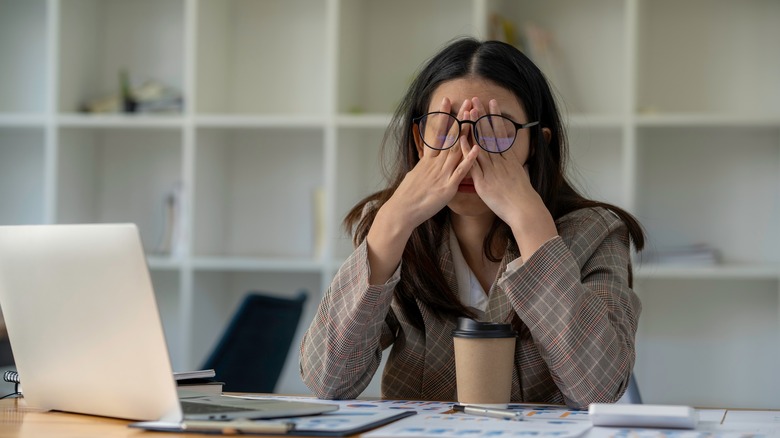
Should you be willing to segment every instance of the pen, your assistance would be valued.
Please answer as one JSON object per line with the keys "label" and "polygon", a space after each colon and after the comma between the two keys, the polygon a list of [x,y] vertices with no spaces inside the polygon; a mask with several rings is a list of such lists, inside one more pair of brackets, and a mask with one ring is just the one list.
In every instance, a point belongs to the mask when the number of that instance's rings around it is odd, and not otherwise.
{"label": "pen", "polygon": [[460,411],[471,415],[505,419],[517,421],[523,421],[523,413],[518,411],[514,411],[507,409],[478,406],[455,404],[452,410]]}
{"label": "pen", "polygon": [[185,421],[182,426],[185,431],[200,432],[217,432],[228,435],[244,433],[255,433],[284,434],[293,429],[295,423],[287,422],[266,421],[236,420],[224,422],[216,421],[199,421]]}

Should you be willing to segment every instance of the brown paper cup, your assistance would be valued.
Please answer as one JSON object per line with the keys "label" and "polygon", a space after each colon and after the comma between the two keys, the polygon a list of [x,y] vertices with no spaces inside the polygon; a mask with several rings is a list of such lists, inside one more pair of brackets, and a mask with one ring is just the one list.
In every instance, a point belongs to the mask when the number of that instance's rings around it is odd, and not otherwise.
{"label": "brown paper cup", "polygon": [[478,328],[485,328],[485,323],[469,322],[467,327],[459,323],[459,328],[453,332],[456,368],[457,399],[460,404],[471,404],[505,406],[511,401],[511,390],[512,370],[514,366],[514,355],[516,339],[516,334],[509,324],[490,324],[485,331]]}

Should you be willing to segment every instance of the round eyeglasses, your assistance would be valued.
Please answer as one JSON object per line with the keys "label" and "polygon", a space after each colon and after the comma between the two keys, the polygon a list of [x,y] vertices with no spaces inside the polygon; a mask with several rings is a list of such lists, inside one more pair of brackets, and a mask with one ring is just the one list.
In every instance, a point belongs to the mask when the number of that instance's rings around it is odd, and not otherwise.
{"label": "round eyeglasses", "polygon": [[476,121],[460,120],[448,113],[440,112],[431,112],[412,120],[419,126],[420,134],[425,145],[433,149],[442,150],[451,148],[458,142],[463,124],[473,125],[474,138],[479,146],[484,150],[491,153],[501,153],[507,151],[513,144],[516,138],[517,131],[538,125],[538,121],[520,124],[502,115],[489,114],[479,117]]}

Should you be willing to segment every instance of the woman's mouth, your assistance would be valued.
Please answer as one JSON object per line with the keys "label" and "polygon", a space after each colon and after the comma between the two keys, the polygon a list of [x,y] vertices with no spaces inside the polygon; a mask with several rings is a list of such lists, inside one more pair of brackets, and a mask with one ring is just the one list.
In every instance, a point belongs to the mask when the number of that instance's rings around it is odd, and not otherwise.
{"label": "woman's mouth", "polygon": [[458,192],[467,193],[476,193],[476,190],[474,186],[473,180],[471,178],[467,178],[463,180],[462,180],[458,187]]}

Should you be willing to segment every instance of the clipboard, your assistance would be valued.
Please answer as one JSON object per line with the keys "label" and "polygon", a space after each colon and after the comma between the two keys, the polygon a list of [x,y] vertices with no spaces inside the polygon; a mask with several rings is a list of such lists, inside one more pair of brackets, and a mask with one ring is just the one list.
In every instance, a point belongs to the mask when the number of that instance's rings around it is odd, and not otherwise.
{"label": "clipboard", "polygon": [[274,420],[263,420],[251,421],[247,420],[229,421],[186,421],[179,423],[162,422],[156,421],[131,423],[129,427],[158,432],[219,434],[228,435],[238,434],[245,435],[275,435],[341,437],[359,434],[410,416],[416,415],[416,411],[388,411],[340,410],[313,416],[297,417]]}

